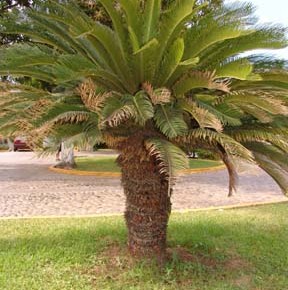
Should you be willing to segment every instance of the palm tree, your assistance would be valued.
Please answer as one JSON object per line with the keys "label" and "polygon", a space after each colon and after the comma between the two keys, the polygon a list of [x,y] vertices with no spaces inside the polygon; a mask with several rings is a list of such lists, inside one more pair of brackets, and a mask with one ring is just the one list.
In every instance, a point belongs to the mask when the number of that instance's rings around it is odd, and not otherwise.
{"label": "palm tree", "polygon": [[10,93],[12,103],[7,103],[6,96],[2,107],[8,112],[0,118],[1,129],[10,127],[18,107],[22,108],[25,100],[33,110],[30,118],[22,111],[18,118],[23,117],[22,122],[34,136],[52,135],[101,140],[120,153],[118,161],[122,171],[122,183],[126,199],[125,219],[128,229],[128,248],[133,255],[150,257],[155,256],[162,262],[166,256],[166,230],[171,208],[171,196],[176,170],[187,166],[185,147],[205,148],[218,154],[226,165],[230,176],[229,193],[235,188],[237,178],[234,163],[240,158],[257,163],[275,179],[287,194],[287,151],[287,73],[284,69],[257,65],[253,68],[253,63],[240,53],[258,48],[275,49],[286,47],[285,29],[277,26],[258,27],[252,14],[253,8],[248,4],[237,4],[222,6],[203,16],[200,12],[206,5],[194,8],[194,0],[169,1],[169,5],[162,6],[160,0],[120,0],[115,3],[109,0],[99,0],[110,19],[112,26],[94,21],[70,1],[51,1],[38,2],[35,9],[16,11],[7,19],[3,19],[0,33],[22,34],[31,38],[33,42],[29,44],[16,44],[1,50],[0,71],[2,75],[29,76],[56,85],[57,89],[52,92],[27,92],[27,88],[18,88],[18,93]]}

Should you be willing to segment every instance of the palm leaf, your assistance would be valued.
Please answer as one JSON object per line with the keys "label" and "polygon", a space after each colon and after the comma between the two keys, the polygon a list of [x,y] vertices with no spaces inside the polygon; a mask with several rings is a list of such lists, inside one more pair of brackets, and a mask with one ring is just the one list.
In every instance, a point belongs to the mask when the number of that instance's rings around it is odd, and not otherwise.
{"label": "palm leaf", "polygon": [[229,87],[227,82],[225,81],[215,81],[215,72],[208,72],[193,71],[186,75],[185,75],[178,81],[174,84],[173,89],[175,95],[182,95],[188,92],[193,89],[200,88],[205,88],[213,90],[220,90],[225,92],[229,92]]}
{"label": "palm leaf", "polygon": [[182,135],[186,133],[188,129],[187,125],[184,120],[182,110],[176,107],[176,108],[169,104],[167,105],[158,105],[156,108],[155,114],[154,118],[156,125],[163,134],[169,138],[174,138],[180,135]]}
{"label": "palm leaf", "polygon": [[161,8],[161,1],[159,0],[147,0],[145,4],[144,17],[143,16],[144,21],[143,30],[143,43],[147,43],[150,39],[154,37],[157,30],[160,16]]}
{"label": "palm leaf", "polygon": [[170,103],[172,99],[171,96],[171,92],[166,88],[159,88],[154,90],[151,84],[146,82],[142,86],[143,90],[146,92],[150,99],[153,104],[154,105]]}
{"label": "palm leaf", "polygon": [[227,154],[228,154],[232,157],[238,157],[245,160],[253,161],[253,154],[246,148],[241,144],[234,139],[227,135],[223,133],[212,131],[208,129],[199,128],[197,129],[190,130],[188,134],[182,137],[185,143],[189,143],[193,144],[199,142],[210,144],[214,147],[218,144],[221,145]]}
{"label": "palm leaf", "polygon": [[221,78],[226,77],[243,80],[246,80],[249,75],[251,74],[253,67],[251,63],[246,59],[235,59],[237,60],[232,59],[231,61],[225,62],[216,67],[216,73],[217,77]]}
{"label": "palm leaf", "polygon": [[288,160],[287,151],[283,156],[283,153],[278,151],[275,147],[262,143],[250,143],[246,145],[253,151],[255,158],[260,167],[270,175],[276,182],[282,190],[284,194],[288,196]]}
{"label": "palm leaf", "polygon": [[154,110],[151,102],[148,98],[144,92],[141,91],[137,93],[132,99],[133,104],[136,110],[135,120],[139,125],[144,126],[147,120],[153,118],[154,114]]}
{"label": "palm leaf", "polygon": [[186,155],[181,149],[170,142],[159,138],[150,138],[145,141],[145,146],[151,156],[154,156],[159,163],[160,173],[164,175],[169,179],[176,175],[176,170],[184,169],[188,168],[188,160]]}
{"label": "palm leaf", "polygon": [[182,109],[190,114],[197,122],[201,128],[210,128],[220,132],[223,128],[221,123],[219,119],[212,113],[205,109],[200,107],[194,102],[190,100],[180,100],[179,102]]}
{"label": "palm leaf", "polygon": [[167,50],[166,54],[164,55],[163,60],[159,68],[157,75],[157,81],[155,82],[157,86],[163,86],[174,72],[178,66],[182,58],[184,51],[184,42],[182,38],[177,38],[173,43]]}
{"label": "palm leaf", "polygon": [[128,97],[130,101],[131,100],[129,96],[119,98],[115,96],[113,96],[109,98],[109,99],[106,103],[102,111],[101,115],[102,119],[101,126],[105,127],[107,125],[106,124],[111,127],[116,127],[123,122],[124,122],[129,119],[135,118],[135,117],[137,113],[134,106],[130,103],[132,102],[126,102]]}

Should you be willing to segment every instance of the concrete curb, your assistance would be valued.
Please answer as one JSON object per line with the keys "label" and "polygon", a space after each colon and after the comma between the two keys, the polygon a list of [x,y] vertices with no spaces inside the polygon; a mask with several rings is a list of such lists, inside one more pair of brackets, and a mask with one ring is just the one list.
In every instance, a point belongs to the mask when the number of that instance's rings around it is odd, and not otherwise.
{"label": "concrete curb", "polygon": [[120,177],[121,175],[121,173],[115,172],[104,172],[88,171],[84,171],[72,169],[68,169],[56,168],[54,166],[50,166],[49,169],[50,170],[57,173],[74,175],[83,176],[94,176],[111,178],[116,177]]}
{"label": "concrete curb", "polygon": [[[173,209],[172,214],[176,213],[189,213],[205,211],[215,211],[219,210],[220,211],[224,210],[237,209],[253,207],[268,205],[287,203],[288,206],[288,200],[278,201],[280,200],[276,200],[274,201],[265,202],[251,203],[246,203],[230,205],[220,206],[216,207],[198,208],[194,209],[174,210]],[[122,216],[125,214],[121,213],[113,213],[109,214],[105,214],[83,215],[61,215],[41,216],[37,216],[15,217],[0,217],[0,221],[10,220],[41,219],[57,219],[59,218],[64,219],[68,218],[72,219],[77,218],[90,218],[107,217]]]}
{"label": "concrete curb", "polygon": [[[72,169],[67,169],[55,168],[54,166],[50,166],[49,169],[50,170],[57,173],[74,175],[83,176],[94,176],[108,178],[116,178],[121,176],[121,173],[115,172],[104,172],[88,171],[84,171]],[[189,169],[181,170],[180,169],[179,174],[188,174],[201,173],[208,172],[217,171],[225,169],[225,165],[219,165],[219,166],[203,168],[195,169]]]}

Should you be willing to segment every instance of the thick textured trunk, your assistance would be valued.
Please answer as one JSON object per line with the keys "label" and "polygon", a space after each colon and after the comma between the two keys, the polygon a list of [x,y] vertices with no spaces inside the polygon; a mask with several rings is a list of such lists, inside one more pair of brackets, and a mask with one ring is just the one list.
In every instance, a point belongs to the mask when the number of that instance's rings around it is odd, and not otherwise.
{"label": "thick textured trunk", "polygon": [[157,162],[153,157],[149,157],[147,152],[141,143],[136,138],[127,142],[125,148],[122,148],[118,161],[122,169],[122,184],[124,188],[124,192],[126,197],[126,205],[125,218],[128,230],[128,245],[130,253],[135,256],[151,259],[155,258],[162,264],[166,258],[166,237],[168,220],[171,210],[170,194],[168,194],[169,187],[167,179],[159,173]]}

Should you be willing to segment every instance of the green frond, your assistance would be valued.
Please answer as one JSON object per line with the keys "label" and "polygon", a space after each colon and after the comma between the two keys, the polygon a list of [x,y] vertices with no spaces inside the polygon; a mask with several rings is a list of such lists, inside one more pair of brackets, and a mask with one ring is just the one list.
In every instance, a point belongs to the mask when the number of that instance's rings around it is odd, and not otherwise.
{"label": "green frond", "polygon": [[244,159],[244,160],[253,161],[253,154],[246,148],[241,144],[234,139],[230,137],[230,136],[223,133],[216,132],[208,129],[198,128],[199,129],[194,129],[189,131],[188,135],[183,136],[183,139],[187,142],[185,143],[189,143],[193,144],[195,142],[200,141],[214,146],[218,144],[222,146],[227,154],[228,154],[232,157],[238,157]]}
{"label": "green frond", "polygon": [[158,86],[164,86],[167,81],[174,72],[178,66],[182,58],[184,51],[184,43],[183,38],[177,38],[167,50],[159,67],[157,75],[157,79],[154,83]]}
{"label": "green frond", "polygon": [[178,65],[183,66],[187,67],[185,68],[189,67],[189,68],[194,66],[198,64],[199,60],[199,57],[194,57],[196,58],[190,58],[183,61],[180,61],[182,62]]}
{"label": "green frond", "polygon": [[206,67],[213,67],[222,61],[231,57],[237,56],[239,54],[243,52],[252,50],[257,49],[277,49],[284,48],[287,44],[286,35],[286,29],[278,26],[272,26],[268,27],[256,27],[251,33],[245,34],[236,38],[228,39],[223,41],[208,48],[201,54],[200,61],[199,65]]}
{"label": "green frond", "polygon": [[181,99],[180,98],[179,103],[182,109],[190,114],[192,118],[194,118],[197,122],[201,129],[202,128],[209,128],[214,129],[219,132],[223,130],[223,127],[219,119],[212,113],[205,109],[200,107],[194,102],[190,100]]}
{"label": "green frond", "polygon": [[278,70],[271,70],[264,72],[258,71],[256,75],[257,77],[256,79],[250,78],[246,80],[248,81],[233,81],[231,85],[232,88],[236,90],[254,90],[260,89],[264,91],[265,90],[273,90],[273,95],[276,91],[281,92],[283,96],[284,91],[288,89],[288,74],[286,70],[280,69],[282,70],[276,69]]}
{"label": "green frond", "polygon": [[287,151],[283,156],[283,153],[278,151],[275,147],[262,143],[251,143],[247,145],[250,149],[254,153],[255,159],[260,167],[265,171],[272,177],[282,190],[284,194],[288,196],[288,160]]}
{"label": "green frond", "polygon": [[158,46],[159,44],[158,40],[155,38],[151,39],[150,41],[146,43],[141,47],[139,47],[139,49],[134,52],[134,55],[138,55],[136,54],[142,53],[147,50],[151,48],[154,48]]}
{"label": "green frond", "polygon": [[70,123],[68,124],[80,123],[88,120],[92,113],[80,111],[69,111],[58,115],[49,122],[54,125],[57,124],[63,124]]}
{"label": "green frond", "polygon": [[155,35],[158,31],[158,26],[161,10],[161,0],[147,0],[145,3],[145,8],[143,18],[144,22],[143,27],[143,43],[147,43],[151,38],[155,37]]}
{"label": "green frond", "polygon": [[104,127],[107,125],[111,127],[115,127],[119,126],[119,124],[128,120],[129,119],[135,118],[136,114],[136,112],[135,107],[130,103],[132,102],[127,102],[127,97],[130,101],[130,96],[120,98],[113,96],[109,98],[109,99],[105,104],[103,108],[101,116],[102,118],[101,126]]}
{"label": "green frond", "polygon": [[251,63],[246,59],[237,59],[235,60],[233,59],[230,61],[222,63],[216,67],[216,74],[217,78],[222,78],[226,77],[243,80],[246,80],[248,76],[252,73],[253,67]]}
{"label": "green frond", "polygon": [[155,157],[159,163],[160,173],[164,175],[169,179],[176,175],[176,171],[179,170],[188,168],[188,159],[185,153],[181,149],[170,142],[166,140],[158,138],[150,138],[145,141],[145,146],[150,155]]}
{"label": "green frond", "polygon": [[127,27],[131,27],[131,28],[134,32],[137,37],[139,45],[139,46],[143,46],[142,37],[142,26],[143,24],[142,15],[139,13],[140,11],[139,1],[131,0],[119,0],[121,7],[125,13],[125,18]]}
{"label": "green frond", "polygon": [[168,105],[158,105],[156,108],[154,118],[156,125],[163,134],[169,138],[174,138],[180,135],[180,136],[186,133],[188,129],[188,127],[183,117],[183,112],[179,108],[171,106],[171,104],[166,104]]}
{"label": "green frond", "polygon": [[137,93],[132,99],[133,104],[137,112],[137,113],[135,116],[135,120],[139,125],[144,126],[147,120],[151,119],[154,115],[154,110],[153,106],[151,102],[144,92],[141,91]]}
{"label": "green frond", "polygon": [[266,143],[268,142],[279,148],[284,152],[288,152],[288,130],[285,134],[285,131],[276,129],[271,130],[271,128],[265,130],[260,128],[257,128],[253,129],[239,129],[236,131],[231,131],[231,134],[229,133],[233,138],[239,142],[243,143],[258,142],[262,142]]}
{"label": "green frond", "polygon": [[243,34],[247,34],[247,30],[244,26],[246,25],[247,20],[247,16],[251,11],[251,7],[245,3],[241,6],[237,5],[236,7],[229,8],[225,7],[225,8],[220,7],[215,11],[213,11],[200,19],[200,21],[194,26],[188,29],[185,35],[185,58],[190,58],[198,56],[201,52],[210,47],[216,43],[220,43],[228,39],[237,38]]}
{"label": "green frond", "polygon": [[117,127],[121,123],[129,119],[133,119],[137,125],[144,126],[146,121],[152,118],[154,114],[154,110],[152,104],[149,99],[143,91],[139,91],[135,96],[130,95],[126,95],[120,98],[118,97],[109,97],[106,102],[102,112],[102,120],[103,118],[102,124],[107,124],[112,127]]}
{"label": "green frond", "polygon": [[188,92],[193,89],[200,88],[205,88],[213,90],[220,90],[225,92],[229,92],[229,85],[230,84],[225,81],[216,81],[215,78],[215,72],[207,72],[193,71],[186,75],[185,75],[178,81],[174,84],[173,89],[174,92],[176,96],[182,95]]}
{"label": "green frond", "polygon": [[137,51],[139,51],[140,47],[140,42],[139,44],[138,38],[132,27],[128,26],[128,29],[131,43],[133,50],[134,55]]}
{"label": "green frond", "polygon": [[[180,31],[184,29],[184,24],[188,17],[192,15],[194,11],[193,8],[195,0],[183,0],[181,1],[176,1],[170,5],[172,5],[171,9],[169,8],[165,11],[163,13],[158,39],[161,44],[158,51],[155,59],[157,67],[160,63],[167,48],[173,39],[175,39],[175,35]],[[154,75],[155,80],[158,75]]]}
{"label": "green frond", "polygon": [[127,41],[127,37],[128,35],[124,28],[122,24],[122,16],[119,10],[120,9],[115,9],[115,6],[114,6],[112,1],[108,0],[100,0],[98,1],[102,4],[109,15],[111,19],[113,24],[113,28],[116,32],[116,34],[118,38],[121,49],[122,55],[125,55],[125,50],[126,52],[128,48]]}
{"label": "green frond", "polygon": [[[69,102],[69,98],[68,96],[66,100],[64,96],[63,97],[63,98],[53,103],[49,106],[47,106],[46,111],[38,117],[40,118],[35,118],[31,121],[33,121],[33,125],[37,127],[47,123],[54,119],[55,120],[57,120],[58,116],[63,116],[63,122],[65,119],[64,117],[66,113],[73,112],[81,114],[87,114],[94,114],[90,112],[87,112],[80,98],[75,98],[75,100],[73,100],[71,96],[71,102]],[[67,117],[67,122],[69,122],[69,117]],[[75,118],[75,122],[77,120],[76,116]],[[60,123],[60,120],[62,117],[59,120]]]}
{"label": "green frond", "polygon": [[234,126],[239,126],[242,124],[241,117],[244,114],[240,114],[240,112],[235,110],[234,108],[234,110],[225,104],[226,103],[217,106],[213,106],[211,103],[207,102],[206,103],[203,99],[201,95],[197,95],[196,101],[197,101],[198,106],[207,110],[214,115],[220,120],[223,125]]}

